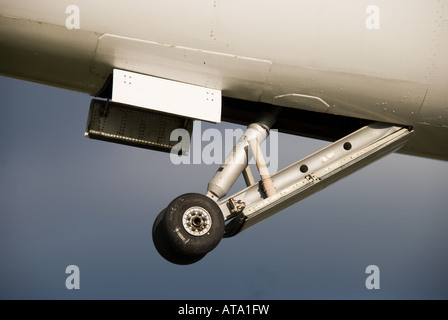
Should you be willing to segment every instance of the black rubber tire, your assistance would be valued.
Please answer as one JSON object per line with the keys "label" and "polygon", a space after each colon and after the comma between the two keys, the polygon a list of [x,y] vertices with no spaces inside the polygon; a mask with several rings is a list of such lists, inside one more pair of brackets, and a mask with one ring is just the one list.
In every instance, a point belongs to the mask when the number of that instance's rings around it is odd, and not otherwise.
{"label": "black rubber tire", "polygon": [[[223,237],[225,225],[222,213],[216,202],[204,195],[200,194],[191,193],[180,196],[172,201],[165,210],[164,218],[161,224],[165,228],[167,235],[167,239],[171,246],[175,248],[178,253],[188,256],[194,256],[206,254],[215,248],[219,243]],[[184,213],[192,207],[198,207],[207,211],[210,217],[211,221],[210,229],[204,234],[199,236],[190,234],[185,228],[182,222]]]}
{"label": "black rubber tire", "polygon": [[156,249],[160,255],[168,261],[175,264],[182,265],[187,265],[195,263],[202,259],[206,254],[196,255],[189,255],[191,256],[184,255],[176,251],[174,247],[170,245],[169,241],[167,239],[166,229],[160,226],[163,220],[165,215],[165,210],[162,210],[156,218],[154,222],[152,232],[153,242]]}

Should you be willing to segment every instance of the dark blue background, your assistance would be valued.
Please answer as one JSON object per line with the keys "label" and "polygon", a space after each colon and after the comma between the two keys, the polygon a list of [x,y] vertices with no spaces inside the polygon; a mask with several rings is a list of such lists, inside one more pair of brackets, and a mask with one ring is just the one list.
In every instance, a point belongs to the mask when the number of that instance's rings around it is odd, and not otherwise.
{"label": "dark blue background", "polygon": [[[385,299],[448,299],[448,293],[448,163],[439,161],[396,154],[380,160],[231,239],[224,239],[216,249],[197,264],[186,266],[173,265],[160,258],[153,245],[151,235],[152,223],[159,211],[178,195],[189,192],[204,192],[218,165],[172,165],[167,154],[83,138],[91,96],[16,80],[0,77],[0,299]],[[321,148],[326,142],[279,134],[280,168]],[[80,290],[67,290],[65,268],[73,264],[80,268]],[[381,289],[366,290],[367,265],[377,265],[380,269]],[[226,122],[216,126],[221,130],[238,127]],[[233,190],[244,185],[241,178]],[[213,125],[202,123],[203,131]]]}

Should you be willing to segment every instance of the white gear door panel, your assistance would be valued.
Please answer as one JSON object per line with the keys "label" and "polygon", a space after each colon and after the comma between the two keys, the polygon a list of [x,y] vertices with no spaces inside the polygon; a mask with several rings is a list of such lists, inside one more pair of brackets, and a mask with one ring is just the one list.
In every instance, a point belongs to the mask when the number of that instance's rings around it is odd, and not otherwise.
{"label": "white gear door panel", "polygon": [[215,123],[221,122],[221,91],[155,77],[122,70],[114,69],[113,78],[113,84],[112,101],[167,113],[193,119],[202,120]]}

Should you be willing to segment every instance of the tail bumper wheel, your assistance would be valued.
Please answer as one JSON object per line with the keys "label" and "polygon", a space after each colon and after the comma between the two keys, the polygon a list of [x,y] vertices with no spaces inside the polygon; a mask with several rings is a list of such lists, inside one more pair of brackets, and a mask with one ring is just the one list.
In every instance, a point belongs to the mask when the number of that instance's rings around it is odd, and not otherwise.
{"label": "tail bumper wheel", "polygon": [[153,231],[153,238],[154,244],[159,253],[167,260],[173,263],[183,265],[193,263],[198,261],[217,246],[223,237],[225,224],[221,210],[215,201],[201,194],[190,193],[180,196],[172,201],[165,210],[161,212],[154,222]]}
{"label": "tail bumper wheel", "polygon": [[192,255],[188,256],[180,253],[169,243],[166,233],[161,223],[164,218],[165,210],[164,208],[159,214],[155,220],[153,226],[152,232],[153,242],[156,249],[161,256],[168,261],[175,264],[182,265],[188,265],[197,262],[203,258],[206,254],[198,255]]}

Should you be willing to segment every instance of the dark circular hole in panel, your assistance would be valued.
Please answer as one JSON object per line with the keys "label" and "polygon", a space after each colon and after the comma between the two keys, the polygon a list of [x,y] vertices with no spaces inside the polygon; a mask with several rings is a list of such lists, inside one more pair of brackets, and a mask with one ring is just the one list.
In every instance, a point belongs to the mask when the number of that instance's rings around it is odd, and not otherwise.
{"label": "dark circular hole in panel", "polygon": [[348,151],[348,149],[349,151],[352,147],[351,143],[347,142],[345,144],[344,142],[343,148]]}

